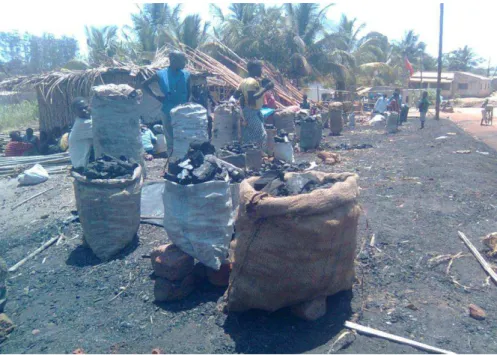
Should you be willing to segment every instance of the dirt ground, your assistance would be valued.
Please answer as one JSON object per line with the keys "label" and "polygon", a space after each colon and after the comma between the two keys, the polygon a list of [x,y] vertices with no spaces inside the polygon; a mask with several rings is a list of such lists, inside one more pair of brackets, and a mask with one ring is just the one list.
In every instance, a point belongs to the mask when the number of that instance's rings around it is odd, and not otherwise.
{"label": "dirt ground", "polygon": [[[388,135],[368,127],[359,127],[353,131],[345,130],[341,137],[326,137],[327,143],[372,144],[374,148],[341,152],[343,162],[333,167],[319,165],[318,170],[341,172],[356,172],[360,177],[361,197],[364,213],[360,221],[358,240],[357,283],[351,292],[344,292],[329,298],[327,315],[315,322],[307,322],[294,318],[286,309],[270,314],[259,311],[225,315],[216,310],[216,303],[225,289],[203,284],[185,301],[154,304],[152,270],[149,259],[143,257],[155,246],[168,240],[162,228],[141,224],[137,240],[115,260],[103,264],[88,250],[81,246],[82,229],[79,223],[67,221],[75,207],[70,178],[60,175],[42,185],[28,188],[16,186],[15,181],[0,180],[0,254],[10,267],[51,237],[63,233],[66,237],[61,244],[52,246],[12,274],[8,281],[9,296],[5,311],[17,326],[10,338],[0,345],[0,353],[70,353],[79,347],[88,353],[149,353],[155,347],[169,353],[333,353],[332,345],[344,322],[355,315],[358,323],[448,350],[464,353],[482,353],[497,352],[497,340],[494,326],[497,319],[497,285],[485,284],[486,274],[458,237],[457,230],[463,231],[480,251],[485,251],[479,238],[496,230],[497,155],[495,151],[466,133],[449,120],[428,121],[425,130],[419,130],[417,121],[412,119],[396,134]],[[338,353],[417,353],[415,348],[357,334],[355,341]],[[454,261],[447,275],[447,264],[430,267],[428,260],[437,255],[460,253],[465,255]],[[482,322],[468,317],[468,307],[471,302],[485,309],[488,317]],[[52,186],[56,188],[11,212],[12,205]],[[150,178],[159,177],[163,161],[154,161],[150,169]],[[314,153],[297,154],[298,160],[319,161]],[[471,150],[471,154],[456,154],[456,150]]]}

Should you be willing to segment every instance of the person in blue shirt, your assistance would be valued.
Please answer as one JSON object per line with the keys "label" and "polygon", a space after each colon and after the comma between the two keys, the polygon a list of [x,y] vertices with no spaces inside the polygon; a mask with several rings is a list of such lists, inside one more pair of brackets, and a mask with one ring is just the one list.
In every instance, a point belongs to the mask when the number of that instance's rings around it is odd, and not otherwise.
{"label": "person in blue shirt", "polygon": [[[169,60],[170,64],[168,68],[157,71],[155,75],[150,78],[143,83],[143,90],[162,103],[162,109],[164,116],[163,120],[168,150],[169,154],[173,149],[173,131],[172,120],[170,112],[176,106],[186,103],[190,100],[190,73],[184,69],[187,63],[187,56],[182,52],[174,51],[169,54]],[[158,84],[163,96],[156,95],[149,86],[154,83]]]}
{"label": "person in blue shirt", "polygon": [[154,145],[157,141],[157,138],[147,126],[143,124],[141,124],[141,134],[142,144],[144,149],[147,154],[152,155],[154,154]]}

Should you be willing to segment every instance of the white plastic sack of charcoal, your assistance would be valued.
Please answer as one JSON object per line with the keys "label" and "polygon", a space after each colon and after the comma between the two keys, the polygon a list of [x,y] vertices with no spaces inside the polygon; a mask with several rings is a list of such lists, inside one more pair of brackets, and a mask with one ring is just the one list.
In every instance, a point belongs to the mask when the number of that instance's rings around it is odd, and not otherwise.
{"label": "white plastic sack of charcoal", "polygon": [[211,181],[199,184],[182,185],[166,180],[163,194],[164,210],[164,228],[170,240],[186,253],[197,259],[206,266],[218,270],[228,255],[229,244],[234,230],[232,212],[232,196],[229,182],[219,181]]}
{"label": "white plastic sack of charcoal", "polygon": [[172,156],[177,157],[183,157],[188,151],[190,143],[194,141],[208,141],[208,121],[206,109],[201,105],[193,103],[187,103],[176,107],[171,110],[172,123],[173,129],[173,151]]}
{"label": "white plastic sack of charcoal", "polygon": [[385,126],[385,121],[386,123],[385,117],[382,115],[376,114],[369,122],[369,124],[374,127],[381,127]]}
{"label": "white plastic sack of charcoal", "polygon": [[291,142],[276,142],[274,146],[274,155],[275,159],[282,160],[289,163],[295,163],[293,147]]}
{"label": "white plastic sack of charcoal", "polygon": [[49,179],[49,175],[47,171],[39,164],[35,164],[32,168],[24,171],[24,173],[20,174],[18,178],[19,185],[34,185],[45,182]]}
{"label": "white plastic sack of charcoal", "polygon": [[156,225],[163,226],[164,220],[164,206],[162,197],[164,190],[164,181],[151,181],[144,184],[142,188],[141,199],[141,213],[142,221],[152,224]]}
{"label": "white plastic sack of charcoal", "polygon": [[216,149],[216,151],[225,145],[238,140],[238,135],[240,116],[239,109],[235,105],[229,104],[221,104],[216,107],[214,113],[214,119],[212,133],[212,143]]}
{"label": "white plastic sack of charcoal", "polygon": [[144,167],[143,156],[143,149],[140,130],[139,115],[137,114],[138,104],[141,102],[142,94],[140,90],[136,90],[128,85],[119,85],[109,84],[92,87],[92,120],[93,140],[95,151],[95,157],[98,158],[103,154],[107,154],[118,158],[123,155],[128,158],[132,158]]}

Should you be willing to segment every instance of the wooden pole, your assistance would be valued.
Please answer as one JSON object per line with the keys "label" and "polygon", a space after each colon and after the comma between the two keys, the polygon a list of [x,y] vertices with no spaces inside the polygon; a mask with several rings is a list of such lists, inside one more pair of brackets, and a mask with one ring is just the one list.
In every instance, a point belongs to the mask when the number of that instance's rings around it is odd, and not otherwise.
{"label": "wooden pole", "polygon": [[405,338],[374,329],[369,327],[364,326],[348,321],[345,322],[345,327],[367,335],[376,336],[381,338],[386,339],[399,343],[408,345],[428,352],[444,354],[454,354],[456,353],[439,348],[431,346],[418,342]]}
{"label": "wooden pole", "polygon": [[458,232],[459,236],[470,250],[476,258],[482,267],[493,280],[497,285],[497,275],[483,257],[469,240],[465,235],[465,234],[459,231]]}
{"label": "wooden pole", "polygon": [[439,43],[438,66],[437,88],[436,105],[436,110],[435,119],[439,121],[440,105],[441,85],[442,63],[442,59],[443,37],[443,27],[444,7],[444,3],[440,3],[440,20]]}

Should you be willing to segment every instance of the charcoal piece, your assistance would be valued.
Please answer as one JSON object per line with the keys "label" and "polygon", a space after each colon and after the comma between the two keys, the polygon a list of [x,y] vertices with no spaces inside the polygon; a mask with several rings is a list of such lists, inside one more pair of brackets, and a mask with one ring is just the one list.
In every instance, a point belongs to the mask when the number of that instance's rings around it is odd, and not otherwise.
{"label": "charcoal piece", "polygon": [[229,177],[229,175],[228,171],[224,168],[220,170],[218,169],[216,174],[215,175],[214,179],[220,181],[227,181]]}
{"label": "charcoal piece", "polygon": [[215,147],[208,141],[195,141],[190,143],[190,149],[200,151],[205,155],[212,154],[216,153],[215,152]]}
{"label": "charcoal piece", "polygon": [[177,175],[174,175],[168,172],[167,171],[164,175],[164,179],[177,183],[179,182],[179,178],[178,180]]}
{"label": "charcoal piece", "polygon": [[263,188],[274,180],[280,177],[280,172],[275,170],[272,170],[265,172],[261,177],[254,182],[254,189],[257,191],[261,191]]}
{"label": "charcoal piece", "polygon": [[291,195],[296,195],[302,193],[305,188],[308,184],[312,182],[313,181],[309,178],[302,175],[294,175],[294,176],[286,181],[286,183],[288,190]]}
{"label": "charcoal piece", "polygon": [[224,157],[221,159],[239,168],[245,168],[246,164],[246,158],[244,154],[239,154],[231,156],[225,157]]}
{"label": "charcoal piece", "polygon": [[194,183],[201,183],[213,180],[215,176],[218,169],[217,166],[208,161],[205,161],[200,167],[196,168],[193,172],[193,179]]}
{"label": "charcoal piece", "polygon": [[194,150],[190,149],[187,154],[187,156],[190,160],[190,164],[194,167],[192,168],[197,168],[201,166],[204,162],[204,154],[199,150]]}
{"label": "charcoal piece", "polygon": [[274,196],[278,196],[279,195],[279,191],[285,187],[287,187],[286,186],[285,182],[280,180],[281,179],[274,179],[264,187],[261,191],[262,191]]}
{"label": "charcoal piece", "polygon": [[177,175],[181,173],[182,169],[178,164],[181,162],[178,158],[173,157],[169,159],[168,164],[168,170],[169,174],[177,176],[175,175]]}
{"label": "charcoal piece", "polygon": [[179,167],[183,169],[188,165],[190,164],[190,159],[187,159],[183,161],[178,164]]}

